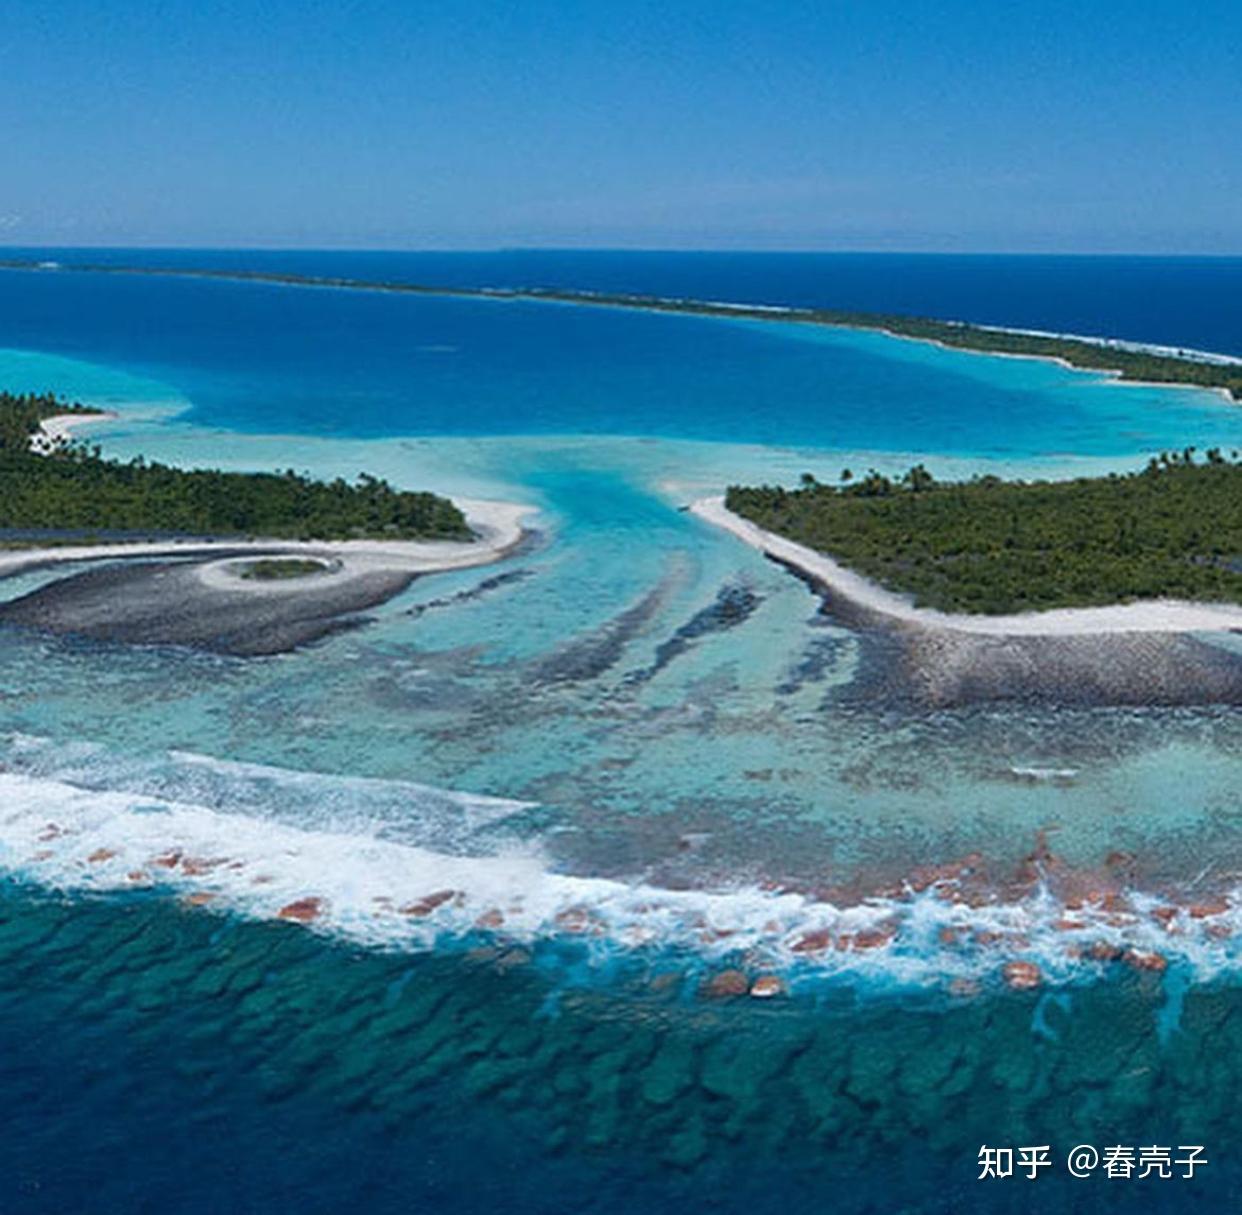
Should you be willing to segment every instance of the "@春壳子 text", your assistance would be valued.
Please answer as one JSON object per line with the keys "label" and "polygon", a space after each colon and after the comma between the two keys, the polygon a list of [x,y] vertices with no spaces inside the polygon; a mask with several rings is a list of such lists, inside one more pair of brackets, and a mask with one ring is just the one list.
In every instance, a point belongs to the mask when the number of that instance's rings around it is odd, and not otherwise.
{"label": "@\u6625\u58f3\u5b50 text", "polygon": [[1051,1145],[1011,1147],[990,1146],[985,1144],[980,1147],[978,1156],[979,1180],[1013,1178],[1036,1179],[1042,1172],[1055,1170],[1060,1163],[1071,1176],[1082,1178],[1099,1176],[1111,1179],[1192,1179],[1197,1169],[1208,1164],[1202,1145],[1150,1146],[1111,1145],[1101,1149],[1089,1144],[1076,1145],[1059,1159],[1054,1157]]}

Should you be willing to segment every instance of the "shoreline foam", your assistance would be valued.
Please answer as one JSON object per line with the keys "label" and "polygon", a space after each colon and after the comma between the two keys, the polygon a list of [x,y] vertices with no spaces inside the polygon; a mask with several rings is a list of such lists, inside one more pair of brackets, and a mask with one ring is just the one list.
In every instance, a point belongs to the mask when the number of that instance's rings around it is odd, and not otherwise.
{"label": "shoreline foam", "polygon": [[[7,876],[68,894],[146,892],[251,920],[281,920],[371,948],[421,952],[475,948],[481,941],[504,947],[565,949],[571,972],[584,954],[607,980],[609,958],[668,959],[690,973],[742,967],[752,976],[779,974],[794,988],[829,981],[861,982],[879,989],[956,989],[1000,982],[1014,961],[1036,966],[1040,983],[1091,982],[1115,965],[1159,973],[1180,966],[1194,982],[1238,971],[1242,892],[1231,887],[1174,897],[1125,887],[1115,875],[1068,871],[1052,853],[1038,847],[1014,876],[994,885],[979,857],[917,868],[897,885],[848,904],[808,891],[748,884],[733,887],[681,888],[557,871],[544,858],[538,843],[499,840],[484,850],[446,851],[433,840],[393,838],[381,823],[330,821],[313,826],[201,804],[7,770],[0,774],[0,865]],[[523,806],[426,789],[442,801],[481,802],[485,820]]]}

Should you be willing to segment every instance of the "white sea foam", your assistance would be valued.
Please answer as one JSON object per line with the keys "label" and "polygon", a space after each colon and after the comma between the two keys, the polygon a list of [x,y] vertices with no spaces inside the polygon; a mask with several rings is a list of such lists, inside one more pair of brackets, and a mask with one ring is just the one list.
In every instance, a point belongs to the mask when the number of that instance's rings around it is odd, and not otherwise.
{"label": "white sea foam", "polygon": [[[254,919],[298,919],[310,929],[376,947],[423,950],[476,941],[481,934],[515,945],[570,944],[598,957],[641,951],[676,951],[688,966],[740,965],[752,972],[781,969],[795,985],[837,975],[900,985],[928,985],[997,975],[1006,960],[1035,960],[1051,982],[1098,974],[1102,955],[1181,964],[1201,978],[1237,967],[1242,900],[1204,916],[1183,908],[1171,917],[1153,896],[1131,894],[1124,910],[1102,904],[1070,912],[1043,887],[1020,899],[975,906],[959,898],[954,880],[842,908],[802,893],[754,888],[669,890],[638,880],[632,882],[555,872],[537,843],[503,842],[487,854],[461,854],[390,838],[355,817],[350,829],[297,826],[288,821],[130,791],[96,788],[11,770],[0,772],[0,872],[67,893],[155,888],[213,909]],[[224,765],[230,783],[260,774],[293,790],[313,777],[259,767]],[[187,764],[210,770],[214,761],[192,755]]]}
{"label": "white sea foam", "polygon": [[1013,765],[1010,769],[1011,774],[1017,778],[1037,782],[1072,782],[1079,774],[1079,770],[1075,768],[1046,767],[1031,765]]}
{"label": "white sea foam", "polygon": [[481,835],[520,819],[533,803],[437,788],[417,782],[336,775],[212,757],[183,751],[138,755],[115,751],[92,742],[55,740],[24,734],[0,735],[0,769],[91,790],[116,792],[195,805],[206,809],[284,822],[292,825],[431,846],[446,852],[478,851]]}

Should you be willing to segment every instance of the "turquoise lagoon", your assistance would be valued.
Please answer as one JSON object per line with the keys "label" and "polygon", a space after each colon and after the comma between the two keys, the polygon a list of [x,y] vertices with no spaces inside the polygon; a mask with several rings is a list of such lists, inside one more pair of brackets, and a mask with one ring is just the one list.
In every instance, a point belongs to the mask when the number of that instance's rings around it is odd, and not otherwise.
{"label": "turquoise lagoon", "polygon": [[[1154,920],[1089,930],[1169,958],[1162,976],[1073,958],[1049,897],[1009,880],[1044,843],[1070,866],[1095,871],[1123,852],[1136,905],[1150,909],[1169,891],[1231,891],[1238,866],[1242,723],[1235,708],[1125,709],[1008,705],[915,714],[867,683],[867,648],[790,575],[677,508],[730,482],[927,463],[938,474],[1061,475],[1135,466],[1163,447],[1242,447],[1242,411],[1214,393],[1127,386],[1041,362],[990,358],[886,338],[771,324],[189,280],[0,273],[0,383],[106,403],[120,415],[93,433],[109,454],[242,468],[287,466],[531,503],[538,535],[500,566],[422,579],[357,630],[295,654],[255,661],[0,632],[0,771],[4,1052],[8,1175],[29,1210],[619,1210],[846,1209],[1023,1209],[1023,1191],[974,1184],[980,1136],[1068,1146],[1107,1135],[1237,1146],[1229,1069],[1212,1066],[1236,1026],[1237,939],[1198,922],[1171,936]],[[918,867],[975,853],[996,881],[994,898],[970,909],[904,886]],[[731,969],[779,976],[790,994],[771,1001],[708,999],[703,986]],[[216,862],[133,890],[133,866],[168,848]],[[882,948],[798,951],[807,933],[859,934],[898,926]],[[1037,959],[1052,985],[1029,995],[1003,990],[1001,964]],[[1236,1174],[1224,1160],[1209,1179],[1164,1195],[1171,1204],[1231,1190]],[[314,930],[273,921],[279,906],[305,896],[326,900]],[[426,918],[390,910],[445,887],[462,893]],[[1091,1199],[1128,1206],[1136,1194],[1079,1182]],[[16,595],[49,576],[36,572],[5,584]],[[157,1145],[159,1160],[134,1157],[135,1139]]]}

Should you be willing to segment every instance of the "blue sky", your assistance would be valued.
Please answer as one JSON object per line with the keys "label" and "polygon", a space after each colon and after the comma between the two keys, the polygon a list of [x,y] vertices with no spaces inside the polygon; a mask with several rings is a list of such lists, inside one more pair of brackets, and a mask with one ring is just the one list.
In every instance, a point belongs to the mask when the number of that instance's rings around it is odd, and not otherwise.
{"label": "blue sky", "polygon": [[456,248],[522,245],[705,248],[1095,251],[1242,253],[1242,3],[1133,0],[1013,3],[1008,0],[687,2],[290,0],[7,0],[0,35],[0,243]]}

